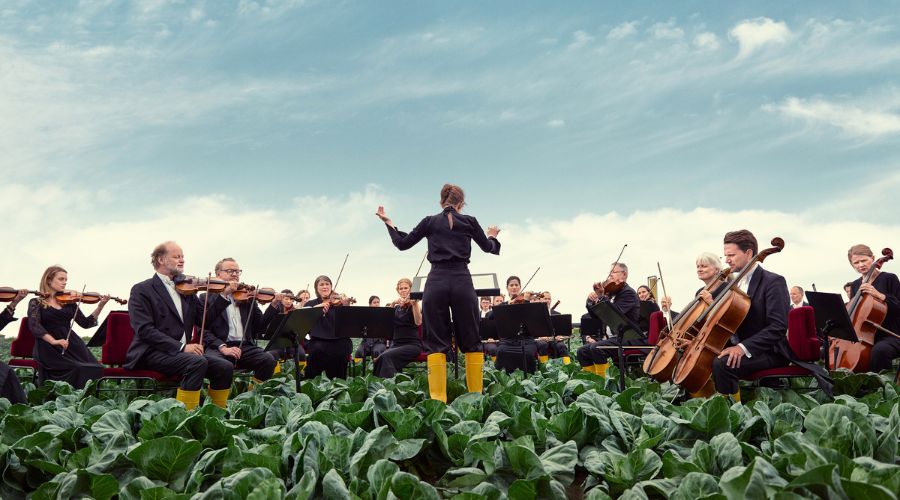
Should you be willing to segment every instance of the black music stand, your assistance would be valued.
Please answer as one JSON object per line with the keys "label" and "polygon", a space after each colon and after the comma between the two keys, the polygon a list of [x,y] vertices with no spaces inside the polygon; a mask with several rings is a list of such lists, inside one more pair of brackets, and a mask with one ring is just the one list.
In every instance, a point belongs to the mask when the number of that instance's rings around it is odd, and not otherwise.
{"label": "black music stand", "polygon": [[270,338],[270,344],[275,343],[275,348],[281,348],[292,347],[295,372],[295,381],[297,394],[301,392],[301,382],[299,362],[299,352],[300,339],[306,336],[323,314],[322,308],[302,308],[296,309],[285,315],[281,315],[280,321],[272,321],[264,334],[263,338]]}
{"label": "black music stand", "polygon": [[586,315],[582,317],[580,325],[580,332],[583,343],[585,337],[589,336],[599,340],[606,338],[605,327],[606,325],[600,320]]}
{"label": "black music stand", "polygon": [[625,373],[624,350],[623,341],[644,338],[639,326],[629,319],[624,316],[607,301],[601,301],[592,307],[592,312],[601,318],[604,323],[609,327],[611,331],[617,333],[616,342],[616,349],[618,354],[619,376],[619,381],[620,391],[624,391],[625,387]]}
{"label": "black music stand", "polygon": [[[572,318],[571,314],[551,314],[550,318],[554,333],[554,336],[566,336],[567,350],[571,351],[570,346],[571,337],[573,329]],[[553,341],[556,341],[555,337]]]}
{"label": "black music stand", "polygon": [[[501,292],[495,273],[482,273],[478,274],[470,274],[475,288],[476,296],[481,297],[488,297],[499,296]],[[417,276],[413,278],[410,296],[411,300],[419,300],[423,299],[426,280],[428,276]]]}
{"label": "black music stand", "polygon": [[[498,335],[500,340],[507,339],[518,341],[521,347],[523,341],[528,338],[533,339],[537,337],[552,337],[553,327],[547,306],[543,302],[536,303],[508,304],[493,306],[493,318],[495,322]],[[522,347],[522,366],[523,372],[527,373],[527,360],[524,347]]]}
{"label": "black music stand", "polygon": [[836,293],[816,292],[806,292],[807,300],[814,310],[817,330],[823,338],[823,357],[826,363],[826,368],[831,365],[836,367],[840,349],[835,345],[832,364],[828,362],[829,337],[855,342],[859,341],[844,303],[842,295]]}
{"label": "black music stand", "polygon": [[[375,307],[364,306],[360,307],[338,307],[335,311],[335,333],[338,338],[361,338],[363,343],[368,338],[379,338],[387,340],[393,339],[394,331],[394,309],[387,307]],[[367,366],[366,361],[367,356],[363,356],[363,374],[365,374]]]}
{"label": "black music stand", "polygon": [[498,333],[496,323],[494,319],[481,318],[479,324],[479,333],[482,340],[490,340],[488,339],[499,340]]}

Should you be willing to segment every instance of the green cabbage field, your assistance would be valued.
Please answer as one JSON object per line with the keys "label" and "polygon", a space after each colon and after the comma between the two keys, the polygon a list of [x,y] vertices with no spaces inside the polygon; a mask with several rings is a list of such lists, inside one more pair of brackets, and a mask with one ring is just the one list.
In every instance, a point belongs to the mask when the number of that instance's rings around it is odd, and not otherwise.
{"label": "green cabbage field", "polygon": [[836,373],[835,398],[829,401],[815,391],[762,389],[746,393],[743,406],[719,396],[673,404],[675,388],[642,379],[629,379],[624,393],[619,391],[611,367],[609,380],[552,362],[532,376],[505,375],[486,364],[485,395],[466,394],[464,380],[450,380],[448,405],[427,399],[427,375],[410,371],[387,381],[370,376],[341,380],[305,380],[298,395],[291,378],[276,378],[229,401],[227,410],[208,404],[191,413],[173,399],[158,396],[130,398],[122,392],[97,395],[93,385],[80,392],[65,384],[48,383],[29,392],[33,406],[0,404],[0,498],[220,499],[321,498],[399,499],[664,498],[697,500],[705,498],[863,498],[871,500],[895,498],[900,490],[900,397],[897,386],[883,376]]}

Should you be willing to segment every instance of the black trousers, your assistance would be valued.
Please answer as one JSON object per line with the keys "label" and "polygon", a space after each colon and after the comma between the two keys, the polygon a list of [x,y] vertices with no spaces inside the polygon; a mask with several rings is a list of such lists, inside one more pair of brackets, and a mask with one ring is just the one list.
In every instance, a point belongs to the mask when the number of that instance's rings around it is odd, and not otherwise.
{"label": "black trousers", "polygon": [[510,373],[518,369],[528,373],[534,373],[536,370],[536,359],[537,349],[535,341],[531,339],[521,340],[501,339],[498,345],[495,366],[498,368]]}
{"label": "black trousers", "polygon": [[881,338],[877,338],[872,350],[870,357],[870,371],[877,373],[883,370],[887,370],[892,368],[893,359],[900,358],[900,339],[886,334],[880,334]]}
{"label": "black trousers", "polygon": [[223,357],[200,356],[190,353],[180,352],[174,355],[166,354],[151,348],[146,351],[136,365],[136,369],[141,369],[157,371],[170,376],[182,376],[180,386],[183,390],[190,391],[200,390],[205,377],[209,379],[211,389],[220,390],[230,388],[233,372],[233,365]]}
{"label": "black trousers", "polygon": [[417,340],[397,340],[392,345],[376,358],[374,368],[374,374],[379,377],[386,378],[393,377],[411,362],[415,360],[423,351],[421,343]]}
{"label": "black trousers", "polygon": [[312,379],[323,373],[332,379],[337,378],[346,378],[348,358],[352,350],[352,342],[349,338],[339,339],[325,339],[313,338],[307,342],[307,365],[305,371],[305,378]]}
{"label": "black trousers", "polygon": [[478,301],[467,265],[463,263],[453,263],[451,264],[434,264],[428,275],[423,296],[423,319],[425,323],[425,348],[428,353],[449,353],[451,349],[451,311],[458,349],[464,353],[473,352],[483,352],[479,331]]}
{"label": "black trousers", "polygon": [[712,368],[712,378],[715,385],[716,391],[722,394],[733,394],[737,392],[739,388],[739,379],[757,371],[790,365],[788,359],[774,352],[755,354],[752,358],[742,357],[739,368],[729,368],[726,364],[728,357],[717,358],[713,361]]}
{"label": "black trousers", "polygon": [[383,354],[387,348],[384,342],[382,340],[366,342],[364,338],[354,353],[354,358],[362,358],[369,356],[374,358]]}
{"label": "black trousers", "polygon": [[6,398],[13,404],[23,404],[27,403],[26,396],[15,373],[6,363],[0,362],[0,398]]}
{"label": "black trousers", "polygon": [[498,350],[498,346],[499,346],[498,342],[484,342],[483,345],[484,354],[488,356],[497,356]]}
{"label": "black trousers", "polygon": [[[610,359],[618,360],[618,353],[617,349],[605,348],[601,347],[614,347],[618,345],[618,340],[614,338],[604,340],[581,346],[576,353],[577,360],[581,366],[590,366],[594,364],[601,364],[608,363]],[[647,338],[638,338],[636,339],[627,339],[622,342],[622,346],[647,345]]]}
{"label": "black trousers", "polygon": [[226,342],[227,347],[241,347],[241,355],[240,359],[235,360],[235,358],[222,354],[218,349],[210,348],[206,349],[205,356],[213,358],[220,358],[231,364],[235,368],[252,370],[254,373],[254,377],[260,380],[267,380],[273,376],[276,361],[272,353],[265,351],[257,346],[253,345],[246,345],[241,346],[239,342]]}
{"label": "black trousers", "polygon": [[536,340],[537,348],[537,353],[541,356],[549,356],[553,358],[559,358],[570,355],[568,348],[564,342],[553,340],[552,341]]}
{"label": "black trousers", "polygon": [[306,361],[307,355],[305,350],[302,344],[299,344],[295,347],[284,347],[274,342],[270,342],[265,346],[265,351],[270,353],[276,360],[293,360],[294,351],[296,350],[298,358],[298,361]]}

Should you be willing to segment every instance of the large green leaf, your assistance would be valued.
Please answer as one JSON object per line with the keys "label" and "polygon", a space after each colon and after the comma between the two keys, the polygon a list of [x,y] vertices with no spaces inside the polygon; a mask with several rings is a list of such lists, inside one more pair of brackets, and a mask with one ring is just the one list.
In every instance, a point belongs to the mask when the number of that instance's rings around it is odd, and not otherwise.
{"label": "large green leaf", "polygon": [[761,458],[757,458],[746,467],[740,466],[734,467],[722,474],[719,485],[725,495],[732,499],[757,498],[764,498],[769,497],[780,491],[787,485],[787,481],[779,475],[776,469],[768,462]]}
{"label": "large green leaf", "polygon": [[127,455],[147,477],[167,482],[173,490],[180,492],[183,488],[185,479],[193,462],[202,450],[200,443],[194,440],[186,440],[172,436],[150,440],[140,444],[128,453]]}
{"label": "large green leaf", "polygon": [[387,426],[382,426],[369,433],[368,433],[362,446],[350,459],[350,466],[349,471],[351,477],[365,476],[370,465],[383,458],[388,457],[399,447],[396,439],[390,432]]}
{"label": "large green leaf", "polygon": [[440,497],[435,489],[429,484],[419,480],[416,476],[403,472],[396,472],[391,481],[391,491],[397,498],[404,499],[408,499],[439,500]]}
{"label": "large green leaf", "polygon": [[203,500],[242,500],[252,498],[281,498],[285,492],[283,483],[269,469],[258,467],[245,469],[234,473],[218,481],[196,498]]}
{"label": "large green leaf", "polygon": [[812,409],[806,416],[804,425],[807,430],[806,435],[811,441],[817,445],[833,449],[851,457],[872,455],[876,442],[875,430],[866,416],[845,405],[829,403]]}
{"label": "large green leaf", "polygon": [[698,472],[690,472],[681,479],[676,490],[669,498],[672,500],[699,500],[714,497],[721,494],[721,490],[715,477],[709,474]]}
{"label": "large green leaf", "polygon": [[689,424],[691,428],[700,432],[709,437],[731,430],[731,424],[729,412],[729,406],[724,397],[720,396],[716,396],[706,399],[693,416]]}

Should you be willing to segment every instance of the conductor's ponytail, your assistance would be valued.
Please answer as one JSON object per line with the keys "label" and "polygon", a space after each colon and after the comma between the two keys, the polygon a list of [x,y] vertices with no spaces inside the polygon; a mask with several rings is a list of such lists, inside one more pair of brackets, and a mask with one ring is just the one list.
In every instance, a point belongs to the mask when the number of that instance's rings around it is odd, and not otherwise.
{"label": "conductor's ponytail", "polygon": [[[442,188],[440,202],[442,208],[451,207],[455,207],[464,203],[464,192],[459,186],[451,184],[445,184]],[[447,217],[450,229],[453,230],[453,218],[452,213],[448,211],[447,213]]]}

